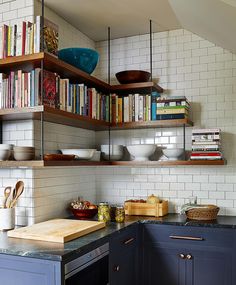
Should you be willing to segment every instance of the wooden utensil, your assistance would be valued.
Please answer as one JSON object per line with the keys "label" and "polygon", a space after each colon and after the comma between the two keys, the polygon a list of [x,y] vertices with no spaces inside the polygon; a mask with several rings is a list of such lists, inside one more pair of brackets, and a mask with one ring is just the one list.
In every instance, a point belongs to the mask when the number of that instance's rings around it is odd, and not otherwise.
{"label": "wooden utensil", "polygon": [[5,188],[4,191],[4,197],[3,208],[7,208],[7,201],[11,193],[11,187],[9,186]]}
{"label": "wooden utensil", "polygon": [[22,193],[24,189],[24,185],[23,181],[18,181],[16,184],[15,188],[13,192],[13,198],[9,207],[10,208],[14,207],[18,199]]}

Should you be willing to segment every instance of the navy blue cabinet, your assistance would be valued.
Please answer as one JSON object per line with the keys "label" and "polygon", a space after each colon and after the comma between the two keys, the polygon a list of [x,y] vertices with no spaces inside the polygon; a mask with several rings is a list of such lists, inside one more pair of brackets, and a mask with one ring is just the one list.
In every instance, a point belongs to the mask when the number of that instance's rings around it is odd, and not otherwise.
{"label": "navy blue cabinet", "polygon": [[61,277],[61,266],[60,262],[58,262],[43,260],[26,257],[22,257],[6,255],[2,254],[0,260],[0,284],[11,285],[60,285],[64,283]]}
{"label": "navy blue cabinet", "polygon": [[114,238],[112,238],[110,242],[109,265],[109,284],[112,285],[120,285],[120,284],[124,285],[137,284],[137,280],[139,264],[139,254],[138,247],[139,249],[138,235],[137,230],[138,232],[138,225],[132,225],[131,227],[126,229],[122,232],[117,234]]}
{"label": "navy blue cabinet", "polygon": [[197,227],[189,227],[158,225],[147,225],[143,226],[143,238],[142,283],[149,285],[201,285],[231,285],[236,284],[233,275],[233,253],[235,248],[234,237],[234,232],[230,229],[220,229]]}

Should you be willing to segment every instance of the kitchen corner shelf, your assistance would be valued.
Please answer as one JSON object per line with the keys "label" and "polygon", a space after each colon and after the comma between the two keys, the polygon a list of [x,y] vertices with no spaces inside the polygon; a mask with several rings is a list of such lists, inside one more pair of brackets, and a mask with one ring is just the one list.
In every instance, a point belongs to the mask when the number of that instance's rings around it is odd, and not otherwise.
{"label": "kitchen corner shelf", "polygon": [[85,83],[90,87],[95,87],[104,92],[108,94],[110,90],[110,85],[100,80],[65,62],[45,52],[44,52],[34,54],[22,56],[9,57],[5,59],[0,59],[0,66],[1,72],[7,72],[13,70],[21,69],[25,71],[29,71],[37,67],[41,67],[41,61],[43,61],[45,69],[51,71],[55,72],[59,74],[65,78],[69,78],[73,81],[74,80],[78,83]]}
{"label": "kitchen corner shelf", "polygon": [[145,94],[149,93],[153,91],[157,91],[159,93],[163,93],[164,91],[164,89],[157,84],[153,82],[144,82],[140,83],[124,84],[119,85],[115,85],[111,86],[111,91],[114,93],[122,94],[133,93],[138,93]]}
{"label": "kitchen corner shelf", "polygon": [[107,130],[109,127],[109,123],[104,121],[98,120],[72,113],[61,110],[56,109],[45,105],[43,106],[29,107],[22,108],[6,109],[0,109],[0,120],[6,121],[15,120],[25,120],[27,119],[40,120],[42,113],[44,121],[60,124],[87,129],[98,131],[99,130]]}
{"label": "kitchen corner shelf", "polygon": [[174,161],[168,160],[164,160],[162,161],[116,161],[111,162],[112,165],[123,166],[167,166],[171,166],[198,165],[225,165],[227,161],[223,160],[185,160],[178,160]]}
{"label": "kitchen corner shelf", "polygon": [[146,121],[132,122],[122,123],[112,124],[111,126],[111,130],[119,130],[132,129],[151,128],[156,128],[167,127],[165,128],[174,127],[181,127],[184,125],[187,127],[193,126],[193,122],[188,119],[177,119],[175,120],[166,120]]}
{"label": "kitchen corner shelf", "polygon": [[225,165],[227,160],[211,160],[207,161],[207,160],[181,161],[124,161],[115,161],[111,162],[107,161],[97,161],[99,162],[91,161],[81,161],[77,160],[71,161],[52,161],[34,160],[32,161],[0,161],[0,168],[31,168],[54,167],[68,167],[66,166],[74,167],[97,166],[134,166],[132,167],[141,166],[150,166],[154,167],[165,166],[180,166],[191,165],[195,166],[200,165],[202,166],[207,165]]}

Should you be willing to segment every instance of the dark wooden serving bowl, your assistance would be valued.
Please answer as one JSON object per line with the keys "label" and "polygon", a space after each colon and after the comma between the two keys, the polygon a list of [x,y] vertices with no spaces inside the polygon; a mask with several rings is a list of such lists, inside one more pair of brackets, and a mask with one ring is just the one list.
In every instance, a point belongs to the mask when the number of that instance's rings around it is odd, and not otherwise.
{"label": "dark wooden serving bowl", "polygon": [[77,219],[84,220],[90,219],[92,218],[97,214],[98,210],[97,208],[95,209],[74,209],[71,207],[69,208],[72,213]]}
{"label": "dark wooden serving bowl", "polygon": [[136,83],[143,82],[147,82],[150,80],[151,74],[151,73],[146,71],[140,70],[125,70],[127,71],[122,71],[115,74],[117,79],[121,85],[122,84]]}

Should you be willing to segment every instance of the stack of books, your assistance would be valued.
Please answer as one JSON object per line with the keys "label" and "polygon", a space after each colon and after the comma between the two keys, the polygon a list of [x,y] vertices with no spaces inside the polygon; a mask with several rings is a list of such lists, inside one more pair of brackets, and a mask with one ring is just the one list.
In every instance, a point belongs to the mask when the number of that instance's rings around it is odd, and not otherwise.
{"label": "stack of books", "polygon": [[161,98],[157,100],[156,115],[156,120],[167,120],[182,119],[189,118],[190,110],[190,105],[186,97],[184,96],[172,96],[171,98],[163,99]]}
{"label": "stack of books", "polygon": [[29,72],[24,72],[21,70],[15,71],[11,71],[9,75],[0,72],[0,109],[13,108],[32,107],[40,105],[47,105],[51,107],[74,113],[80,115],[95,119],[109,121],[109,96],[100,93],[94,88],[89,88],[83,84],[73,84],[69,82],[69,79],[63,79],[56,73],[44,70],[43,83],[43,92],[41,92],[41,68],[36,68]]}
{"label": "stack of books", "polygon": [[193,129],[192,134],[192,150],[190,158],[192,160],[219,160],[223,159],[223,156],[221,150],[221,140],[220,129],[216,128],[217,129]]}
{"label": "stack of books", "polygon": [[36,53],[38,53],[43,50],[57,56],[58,50],[58,26],[46,19],[44,19],[44,50],[43,46],[41,37],[42,17],[37,15],[35,23],[23,21],[23,22],[10,26],[5,24],[0,27],[0,59],[2,59],[13,56],[21,56]]}

